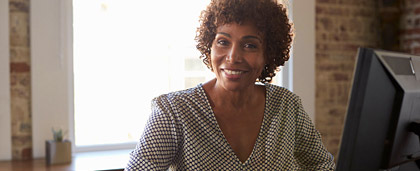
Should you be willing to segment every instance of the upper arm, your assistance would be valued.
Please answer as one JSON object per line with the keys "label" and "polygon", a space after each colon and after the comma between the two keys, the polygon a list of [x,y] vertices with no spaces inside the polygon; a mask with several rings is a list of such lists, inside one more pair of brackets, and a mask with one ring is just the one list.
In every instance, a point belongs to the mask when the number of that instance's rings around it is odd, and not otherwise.
{"label": "upper arm", "polygon": [[307,170],[334,170],[335,165],[333,160],[333,156],[329,153],[322,143],[320,134],[315,128],[311,120],[304,110],[299,98],[296,102],[296,114],[295,118],[296,130],[295,137],[296,135],[295,148],[295,155],[297,159],[297,162],[302,169]]}
{"label": "upper arm", "polygon": [[152,113],[148,121],[145,129],[135,149],[131,152],[130,156],[130,160],[126,169],[127,170],[167,170],[174,158],[177,152],[180,133],[179,132],[179,127],[176,120],[175,113],[172,109],[168,99],[163,96],[156,98],[152,101]]}

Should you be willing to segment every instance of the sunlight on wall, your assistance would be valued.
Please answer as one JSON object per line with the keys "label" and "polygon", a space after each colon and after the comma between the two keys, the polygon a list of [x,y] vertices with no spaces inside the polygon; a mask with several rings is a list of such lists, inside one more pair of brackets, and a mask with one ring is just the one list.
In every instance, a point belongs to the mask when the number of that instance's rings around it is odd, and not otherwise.
{"label": "sunlight on wall", "polygon": [[[195,0],[174,1],[170,0],[162,1],[114,0],[74,0],[73,4],[74,14],[74,60],[75,114],[75,133],[76,146],[80,146],[104,144],[114,144],[138,141],[150,112],[150,102],[152,98],[161,94],[190,87],[211,78],[211,74],[199,60],[199,54],[195,47],[195,31],[198,25],[198,17],[209,1]],[[189,64],[201,64],[192,68]]]}

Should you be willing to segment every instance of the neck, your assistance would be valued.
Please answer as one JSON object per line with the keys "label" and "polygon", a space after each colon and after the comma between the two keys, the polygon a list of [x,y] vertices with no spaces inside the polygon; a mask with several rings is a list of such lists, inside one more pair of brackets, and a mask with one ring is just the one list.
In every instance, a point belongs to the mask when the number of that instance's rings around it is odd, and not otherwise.
{"label": "neck", "polygon": [[260,94],[259,94],[261,90],[258,86],[254,84],[244,88],[240,90],[230,91],[225,89],[222,85],[218,84],[217,80],[211,80],[207,85],[207,90],[209,94],[211,101],[212,107],[217,106],[219,107],[223,106],[232,107],[238,109],[245,108],[243,107],[249,106],[253,106],[258,98]]}

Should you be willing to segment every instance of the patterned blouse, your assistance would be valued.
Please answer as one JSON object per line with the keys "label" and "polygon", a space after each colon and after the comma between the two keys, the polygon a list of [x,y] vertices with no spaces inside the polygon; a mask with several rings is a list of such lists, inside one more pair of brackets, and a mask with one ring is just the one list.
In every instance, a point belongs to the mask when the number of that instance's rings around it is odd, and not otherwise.
{"label": "patterned blouse", "polygon": [[152,101],[152,112],[140,141],[130,155],[130,160],[125,170],[246,170],[334,170],[335,166],[332,156],[322,144],[320,134],[314,127],[310,119],[303,108],[299,97],[286,89],[272,84],[265,84],[266,90],[266,99],[264,116],[260,131],[252,152],[244,164],[240,161],[228,143],[219,126],[201,83],[196,87],[159,96]]}

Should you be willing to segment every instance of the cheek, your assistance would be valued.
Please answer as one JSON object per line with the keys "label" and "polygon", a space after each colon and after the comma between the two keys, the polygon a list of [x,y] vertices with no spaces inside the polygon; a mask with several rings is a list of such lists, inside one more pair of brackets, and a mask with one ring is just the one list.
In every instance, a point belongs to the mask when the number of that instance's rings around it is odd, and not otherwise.
{"label": "cheek", "polygon": [[264,69],[266,62],[265,64],[265,60],[263,56],[258,56],[260,57],[255,58],[253,62],[252,63],[254,64],[254,68],[260,71],[260,72]]}
{"label": "cheek", "polygon": [[212,48],[212,49],[211,53],[212,52],[210,56],[210,58],[212,65],[214,65],[221,62],[222,59],[224,59],[223,56],[224,58],[223,52],[219,51],[221,50],[216,50]]}
{"label": "cheek", "polygon": [[211,69],[212,72],[214,72],[214,71],[218,69],[216,69],[217,65],[217,59],[215,51],[212,50],[212,53],[210,55],[209,62]]}
{"label": "cheek", "polygon": [[255,70],[255,74],[258,78],[260,76],[263,71],[265,67],[265,60],[257,60],[259,61],[255,61],[255,66],[254,64]]}

